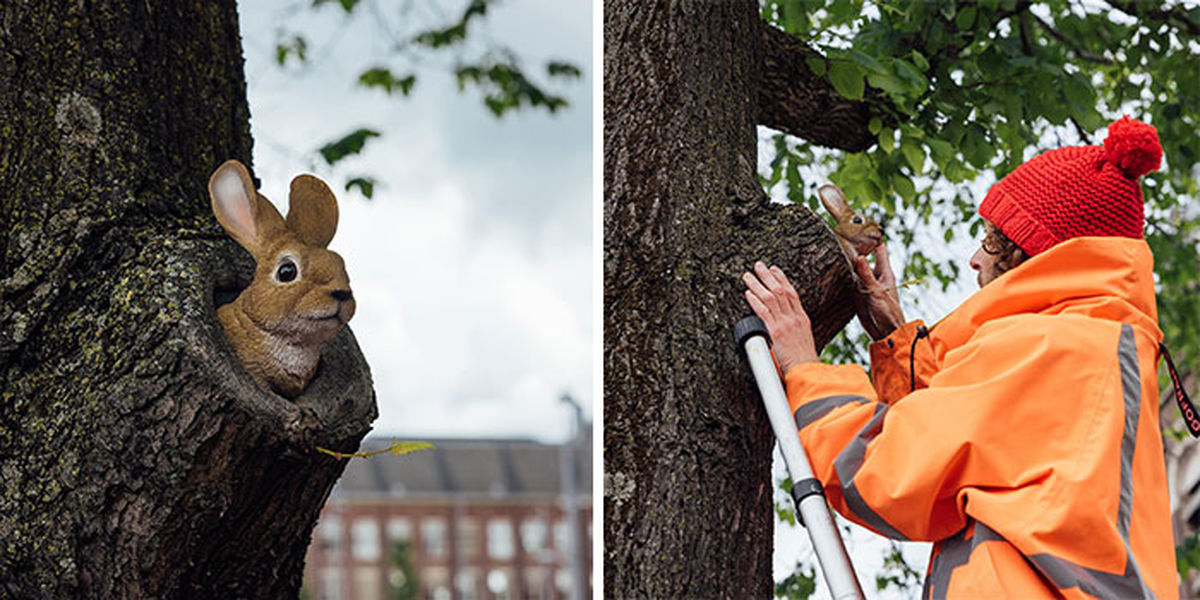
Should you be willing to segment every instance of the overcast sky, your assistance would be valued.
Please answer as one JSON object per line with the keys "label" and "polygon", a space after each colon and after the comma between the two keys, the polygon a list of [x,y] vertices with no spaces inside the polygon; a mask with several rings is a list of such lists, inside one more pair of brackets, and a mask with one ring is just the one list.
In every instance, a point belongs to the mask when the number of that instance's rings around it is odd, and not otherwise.
{"label": "overcast sky", "polygon": [[[395,2],[364,0],[349,19],[335,1],[313,11],[310,0],[257,0],[240,4],[257,177],[263,193],[285,211],[287,183],[299,172],[314,172],[328,181],[337,195],[341,212],[338,232],[330,246],[344,257],[359,307],[350,325],[372,369],[380,413],[373,434],[418,439],[424,436],[527,437],[556,442],[569,435],[569,411],[557,397],[568,391],[592,412],[592,316],[592,122],[591,3],[587,0],[512,0],[496,4],[469,32],[473,44],[493,43],[513,49],[530,77],[568,98],[572,106],[556,115],[528,108],[496,120],[472,88],[461,94],[444,66],[454,62],[450,53],[416,69],[419,78],[410,98],[392,97],[354,85],[358,72],[385,64],[402,74],[413,64],[388,53],[393,37],[451,22],[465,1]],[[327,168],[314,149],[364,125],[381,131],[384,136],[369,142],[363,155]],[[280,31],[301,32],[308,40],[309,65],[278,68],[274,56]],[[566,59],[583,69],[582,79],[565,83],[547,82],[543,65],[550,59]],[[340,189],[348,176],[367,174],[379,179],[373,200]]]}

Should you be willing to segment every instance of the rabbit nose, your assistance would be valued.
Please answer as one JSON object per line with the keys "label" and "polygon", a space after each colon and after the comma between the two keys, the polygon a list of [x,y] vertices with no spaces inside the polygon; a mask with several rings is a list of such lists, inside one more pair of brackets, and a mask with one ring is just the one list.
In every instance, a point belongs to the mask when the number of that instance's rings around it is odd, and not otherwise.
{"label": "rabbit nose", "polygon": [[336,300],[340,301],[344,301],[348,300],[352,298],[352,292],[348,289],[343,290],[334,290],[329,292],[330,296]]}

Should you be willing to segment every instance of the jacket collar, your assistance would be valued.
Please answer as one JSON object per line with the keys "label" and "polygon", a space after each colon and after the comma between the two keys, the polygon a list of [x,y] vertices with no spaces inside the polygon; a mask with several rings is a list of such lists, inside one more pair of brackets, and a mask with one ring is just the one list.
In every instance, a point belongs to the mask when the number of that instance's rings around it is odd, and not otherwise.
{"label": "jacket collar", "polygon": [[1158,327],[1153,272],[1153,256],[1145,240],[1119,237],[1079,237],[1060,243],[1028,260],[984,286],[932,329],[932,337],[949,349],[964,344],[984,322],[1019,314],[1076,314],[1131,324],[1149,334],[1157,344],[1163,336]]}

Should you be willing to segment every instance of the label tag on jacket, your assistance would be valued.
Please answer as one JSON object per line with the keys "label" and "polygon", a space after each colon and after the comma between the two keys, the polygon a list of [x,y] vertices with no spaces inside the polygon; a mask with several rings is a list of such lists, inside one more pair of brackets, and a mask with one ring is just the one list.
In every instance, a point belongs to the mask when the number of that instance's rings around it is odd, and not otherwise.
{"label": "label tag on jacket", "polygon": [[1166,360],[1174,391],[1176,401],[1187,428],[1193,437],[1200,437],[1200,415],[1184,390],[1170,355],[1165,345],[1160,344],[1160,351]]}

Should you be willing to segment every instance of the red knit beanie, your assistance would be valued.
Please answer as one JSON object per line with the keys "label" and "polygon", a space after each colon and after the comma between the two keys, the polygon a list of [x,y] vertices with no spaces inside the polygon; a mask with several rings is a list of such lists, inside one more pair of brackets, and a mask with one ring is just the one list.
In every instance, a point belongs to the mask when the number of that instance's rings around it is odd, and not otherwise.
{"label": "red knit beanie", "polygon": [[1155,127],[1126,117],[1110,125],[1104,146],[1068,147],[1047,151],[1021,165],[991,188],[979,208],[979,214],[989,221],[1030,256],[1038,254],[1058,243],[1071,238],[1085,236],[1117,236],[1141,239],[1144,225],[1143,198],[1137,178],[1159,168],[1162,152]]}

